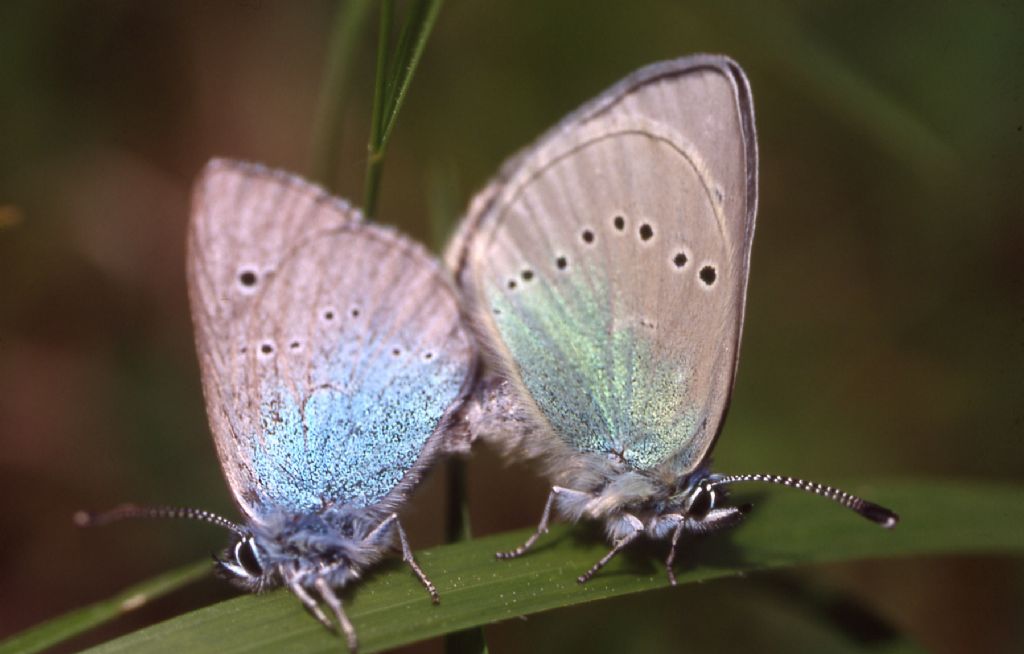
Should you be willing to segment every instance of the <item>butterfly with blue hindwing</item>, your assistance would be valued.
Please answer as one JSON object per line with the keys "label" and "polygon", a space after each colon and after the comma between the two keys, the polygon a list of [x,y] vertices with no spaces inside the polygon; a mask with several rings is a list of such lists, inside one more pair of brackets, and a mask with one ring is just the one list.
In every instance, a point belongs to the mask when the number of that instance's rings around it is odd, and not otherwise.
{"label": "butterfly with blue hindwing", "polygon": [[319,606],[325,601],[354,651],[358,641],[336,592],[386,555],[397,538],[404,559],[437,603],[438,592],[416,562],[396,513],[434,459],[454,445],[452,423],[467,394],[475,369],[475,345],[461,322],[455,294],[444,270],[424,249],[391,229],[364,223],[358,210],[295,176],[247,163],[213,159],[195,186],[188,244],[189,289],[207,411],[222,469],[245,521],[239,524],[202,510],[127,505],[99,514],[80,512],[74,519],[82,526],[140,517],[179,517],[207,521],[232,531],[233,542],[216,561],[217,569],[241,588],[257,592],[279,584],[288,587],[327,628],[335,628]]}

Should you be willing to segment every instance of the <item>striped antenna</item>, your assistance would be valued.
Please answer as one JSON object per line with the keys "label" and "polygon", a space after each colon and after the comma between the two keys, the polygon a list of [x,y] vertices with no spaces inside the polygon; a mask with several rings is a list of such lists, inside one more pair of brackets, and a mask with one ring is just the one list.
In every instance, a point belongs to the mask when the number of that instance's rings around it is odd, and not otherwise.
{"label": "striped antenna", "polygon": [[729,475],[715,479],[710,485],[715,487],[745,482],[760,482],[781,485],[815,494],[834,501],[854,511],[860,515],[886,528],[892,528],[899,522],[899,516],[891,510],[834,487],[818,483],[785,476],[769,474],[746,474],[744,475]]}
{"label": "striped antenna", "polygon": [[209,523],[226,529],[242,537],[247,536],[247,531],[239,525],[225,518],[205,510],[182,507],[143,507],[131,504],[124,504],[107,511],[96,513],[84,511],[77,511],[73,516],[73,523],[79,527],[87,527],[100,526],[127,519],[136,519],[165,518],[195,520]]}

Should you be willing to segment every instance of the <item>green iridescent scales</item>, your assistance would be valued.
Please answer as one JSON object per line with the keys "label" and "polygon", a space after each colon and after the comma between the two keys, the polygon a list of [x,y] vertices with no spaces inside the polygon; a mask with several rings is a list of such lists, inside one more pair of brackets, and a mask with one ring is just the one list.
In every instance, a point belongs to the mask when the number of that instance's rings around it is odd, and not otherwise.
{"label": "green iridescent scales", "polygon": [[[624,116],[590,129],[585,127],[534,157],[494,200],[492,229],[473,252],[469,265],[479,273],[476,300],[487,308],[479,314],[484,339],[524,391],[519,394],[550,429],[541,430],[576,453],[604,455],[631,470],[670,481],[694,470],[705,457],[716,432],[729,387],[738,332],[735,307],[742,302],[742,287],[724,280],[744,280],[743,261],[729,256],[734,239],[726,232],[721,203],[704,162],[687,140],[671,129],[634,116]],[[713,270],[713,282],[701,279],[703,269]]]}
{"label": "green iridescent scales", "polygon": [[[535,278],[518,282],[519,291],[507,294],[494,285],[486,291],[497,323],[528,390],[556,432],[578,451],[617,455],[635,470],[653,470],[684,448],[697,425],[700,413],[684,405],[688,386],[687,367],[655,358],[650,341],[635,327],[614,329],[613,316],[621,315],[620,300],[608,291],[606,280],[592,271],[586,278],[569,273],[564,287],[555,293],[549,280]],[[565,305],[564,297],[574,297],[572,308]],[[580,261],[577,266],[595,265]]]}

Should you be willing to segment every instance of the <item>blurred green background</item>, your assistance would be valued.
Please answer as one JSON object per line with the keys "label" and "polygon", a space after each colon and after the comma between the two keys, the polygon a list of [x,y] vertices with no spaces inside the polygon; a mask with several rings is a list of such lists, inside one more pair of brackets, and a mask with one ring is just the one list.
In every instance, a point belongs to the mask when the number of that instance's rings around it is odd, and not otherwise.
{"label": "blurred green background", "polygon": [[[744,66],[753,84],[761,154],[761,196],[741,365],[729,420],[715,456],[719,470],[781,472],[826,482],[885,477],[929,477],[1020,481],[1024,475],[1024,74],[1024,4],[928,2],[483,2],[448,0],[399,119],[384,170],[379,217],[438,247],[430,206],[459,210],[505,158],[571,110],[641,64],[700,51],[728,53]],[[313,120],[334,11],[333,2],[4,2],[0,18],[0,638],[219,548],[224,534],[201,525],[153,522],[77,532],[69,520],[74,509],[108,507],[123,501],[193,505],[236,516],[208,437],[186,299],[183,247],[190,181],[210,156],[245,158],[309,174]],[[1024,651],[1024,566],[1020,560],[965,557],[871,562],[690,587],[566,610],[487,628],[493,651],[733,650],[789,651],[814,641],[819,651],[841,651],[866,631],[838,632],[814,616],[816,603],[799,597],[829,595],[869,608],[883,622],[936,652]],[[474,531],[482,534],[535,524],[546,487],[526,466],[505,466],[484,450],[468,464]],[[372,90],[373,25],[357,52],[351,100],[345,108],[337,189],[360,202]],[[100,638],[228,596],[232,591],[212,580],[176,594],[97,634]],[[442,541],[443,475],[432,476],[405,518],[416,548]]]}

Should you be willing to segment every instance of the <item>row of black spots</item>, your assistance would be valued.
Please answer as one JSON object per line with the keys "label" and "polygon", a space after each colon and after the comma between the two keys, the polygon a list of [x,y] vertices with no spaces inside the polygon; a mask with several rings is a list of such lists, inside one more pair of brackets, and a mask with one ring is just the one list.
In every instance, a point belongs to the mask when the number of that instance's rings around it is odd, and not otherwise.
{"label": "row of black spots", "polygon": [[[699,279],[708,287],[712,286],[717,280],[717,270],[713,264],[707,264],[702,267],[698,273]],[[681,269],[685,267],[690,260],[684,251],[679,251],[672,257],[672,263],[676,269]]]}
{"label": "row of black spots", "polygon": [[[275,343],[271,339],[267,339],[261,342],[257,351],[257,356],[262,359],[268,358],[273,355],[276,349]],[[295,338],[288,342],[287,349],[290,353],[300,353],[303,349],[304,344],[301,339]],[[248,351],[246,346],[240,347],[240,353],[244,354]]]}
{"label": "row of black spots", "polygon": [[[338,316],[338,311],[332,307],[326,307],[321,310],[321,316],[324,321],[329,322],[333,322]],[[349,312],[349,316],[354,319],[359,317],[361,314],[361,310],[357,307],[352,307]]]}
{"label": "row of black spots", "polygon": [[[717,280],[717,271],[714,265],[707,264],[700,269],[698,275],[699,279],[708,287],[712,286]],[[672,262],[675,268],[680,269],[684,268],[689,261],[685,252],[679,251],[673,257]],[[527,268],[520,273],[520,278],[524,283],[528,283],[534,279],[535,274],[531,269]],[[568,262],[565,256],[560,256],[555,259],[556,268],[561,271],[567,270]],[[519,287],[519,282],[514,278],[507,279],[507,289],[514,290]]]}
{"label": "row of black spots", "polygon": [[[403,352],[402,348],[395,346],[391,351],[391,355],[396,358],[402,356]],[[428,361],[432,360],[434,357],[434,352],[427,350],[422,355],[423,360]]]}
{"label": "row of black spots", "polygon": [[[524,268],[520,273],[520,278],[525,284],[533,281],[536,275],[532,269],[528,268]],[[555,267],[560,271],[565,271],[568,266],[568,259],[564,256],[559,256],[554,259]],[[510,278],[507,282],[507,288],[514,291],[519,285],[519,281],[515,278]]]}
{"label": "row of black spots", "polygon": [[[267,359],[274,354],[276,348],[274,342],[268,339],[261,342],[259,346],[258,353],[259,358],[263,359]],[[294,353],[298,353],[302,351],[303,347],[303,342],[299,339],[292,339],[288,345],[288,350]],[[397,357],[403,355],[403,350],[398,347],[394,347],[391,352],[392,356]],[[426,351],[422,356],[424,360],[429,361],[435,357],[433,351]],[[240,349],[241,354],[247,353],[247,347],[243,345]]]}
{"label": "row of black spots", "polygon": [[[637,234],[641,241],[646,242],[650,241],[654,235],[654,231],[653,226],[649,223],[645,222],[640,224],[637,230]],[[614,229],[621,233],[626,231],[626,220],[623,215],[618,214],[613,217],[612,222]]]}

